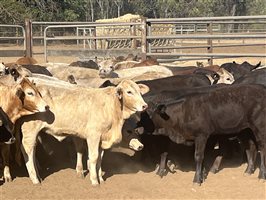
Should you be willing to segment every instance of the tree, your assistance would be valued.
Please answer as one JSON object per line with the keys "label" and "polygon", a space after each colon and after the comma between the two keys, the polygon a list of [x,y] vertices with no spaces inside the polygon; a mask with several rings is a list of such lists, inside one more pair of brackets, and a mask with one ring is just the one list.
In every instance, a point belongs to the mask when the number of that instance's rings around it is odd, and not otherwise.
{"label": "tree", "polygon": [[28,10],[24,3],[14,0],[0,0],[0,14],[1,18],[0,19],[0,23],[6,24],[7,23],[15,24],[19,24],[24,22],[24,18],[29,17],[31,17],[32,16],[26,13],[28,13],[27,10]]}
{"label": "tree", "polygon": [[117,17],[120,17],[120,10],[121,10],[123,6],[123,2],[125,1],[122,0],[114,0],[114,2],[117,7]]}

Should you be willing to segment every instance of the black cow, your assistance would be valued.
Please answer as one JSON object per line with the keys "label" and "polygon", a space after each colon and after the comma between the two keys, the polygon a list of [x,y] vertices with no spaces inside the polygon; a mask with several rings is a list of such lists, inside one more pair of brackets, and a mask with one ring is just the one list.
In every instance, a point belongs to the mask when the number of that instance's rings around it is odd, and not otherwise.
{"label": "black cow", "polygon": [[266,68],[261,68],[263,69],[258,69],[251,72],[241,77],[235,81],[234,82],[233,84],[261,84],[265,86],[266,88]]}
{"label": "black cow", "polygon": [[210,80],[204,75],[198,74],[192,74],[190,75],[177,75],[164,78],[157,79],[151,80],[139,81],[136,83],[141,83],[147,85],[150,89],[150,91],[146,94],[151,94],[158,93],[165,90],[174,90],[179,88],[188,87],[206,86],[211,84]]}
{"label": "black cow", "polygon": [[[207,76],[200,74],[191,74],[189,75],[178,75],[162,78],[151,80],[145,80],[135,82],[144,84],[148,86],[150,90],[147,94],[147,95],[156,94],[160,93],[161,91],[168,90],[173,90],[186,87],[208,86],[212,84],[211,83]],[[111,82],[112,81],[106,80],[99,88],[111,86],[117,86]]]}
{"label": "black cow", "polygon": [[3,111],[1,107],[0,108],[0,143],[11,144],[15,141],[15,139],[12,133],[13,128],[13,124],[12,123],[9,119],[5,112]]}
{"label": "black cow", "polygon": [[152,114],[152,120],[157,127],[159,128],[171,129],[175,131],[169,131],[169,136],[174,142],[181,135],[184,140],[194,140],[195,144],[195,149],[196,173],[193,182],[199,184],[203,183],[202,165],[206,143],[210,135],[223,134],[228,134],[237,133],[244,129],[249,128],[251,129],[257,141],[261,157],[261,161],[259,177],[261,179],[266,179],[266,169],[265,165],[266,149],[266,125],[265,121],[266,115],[266,91],[263,86],[255,85],[236,85],[232,86],[218,88],[202,94],[188,95],[178,100],[162,105],[157,106],[157,108]]}
{"label": "black cow", "polygon": [[239,64],[235,62],[229,63],[225,63],[221,65],[221,68],[223,68],[230,72],[234,77],[235,81],[236,80],[241,77],[249,73],[253,70],[255,69],[261,65],[261,62],[260,62],[256,65],[252,65],[246,61],[241,64]]}
{"label": "black cow", "polygon": [[92,60],[87,60],[89,61],[78,61],[70,63],[69,66],[81,67],[86,68],[94,69],[98,70],[99,68],[97,63]]}

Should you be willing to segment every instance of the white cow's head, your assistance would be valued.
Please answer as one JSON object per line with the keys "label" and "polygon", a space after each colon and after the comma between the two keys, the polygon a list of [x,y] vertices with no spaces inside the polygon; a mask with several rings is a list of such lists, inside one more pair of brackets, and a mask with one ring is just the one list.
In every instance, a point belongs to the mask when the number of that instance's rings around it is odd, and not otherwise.
{"label": "white cow's head", "polygon": [[234,78],[232,74],[223,68],[221,68],[217,71],[217,75],[218,73],[220,77],[217,83],[232,84],[234,82]]}
{"label": "white cow's head", "polygon": [[113,58],[111,59],[101,61],[98,63],[99,69],[99,76],[102,78],[107,78],[112,77],[112,74],[114,70],[114,65],[116,64],[116,60]]}
{"label": "white cow's head", "polygon": [[143,84],[137,84],[134,82],[130,80],[123,80],[116,88],[116,93],[123,106],[123,111],[124,119],[126,119],[130,117],[130,115],[135,114],[133,113],[144,111],[148,106],[146,102],[143,99],[141,95],[146,93],[149,91],[149,87]]}

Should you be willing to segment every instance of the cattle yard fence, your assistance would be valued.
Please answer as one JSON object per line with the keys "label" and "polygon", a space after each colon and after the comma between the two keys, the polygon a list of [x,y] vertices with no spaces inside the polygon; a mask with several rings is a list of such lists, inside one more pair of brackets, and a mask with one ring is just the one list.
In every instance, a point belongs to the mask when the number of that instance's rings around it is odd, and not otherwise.
{"label": "cattle yard fence", "polygon": [[[18,25],[6,25],[0,24],[0,45],[13,44],[15,49],[5,50],[0,49],[0,57],[24,55],[29,56],[35,55],[34,46],[43,46],[43,53],[46,63],[49,56],[75,56],[82,60],[91,59],[97,57],[108,57],[122,55],[126,55],[130,53],[141,56],[144,60],[147,56],[152,56],[156,57],[161,61],[193,60],[202,59],[207,59],[211,65],[214,59],[238,57],[266,57],[266,53],[247,52],[243,53],[235,52],[231,52],[231,47],[251,47],[266,48],[266,15],[261,16],[245,16],[223,17],[164,18],[156,19],[143,18],[132,20],[128,22],[113,22],[109,23],[99,22],[37,22],[27,19],[24,26]],[[22,49],[18,50],[19,45]]]}

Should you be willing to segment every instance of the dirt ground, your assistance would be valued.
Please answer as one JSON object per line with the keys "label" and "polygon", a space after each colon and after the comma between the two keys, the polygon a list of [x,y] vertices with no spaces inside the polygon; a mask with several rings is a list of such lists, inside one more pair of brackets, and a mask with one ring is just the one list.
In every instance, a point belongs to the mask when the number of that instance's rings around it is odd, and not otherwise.
{"label": "dirt ground", "polygon": [[[19,167],[15,165],[11,169],[14,180],[9,183],[0,183],[0,200],[15,199],[112,199],[253,199],[266,199],[266,183],[262,182],[257,179],[258,173],[258,168],[253,175],[246,177],[243,173],[246,167],[246,163],[240,163],[236,157],[223,160],[222,169],[218,174],[209,174],[205,182],[200,186],[194,186],[192,182],[195,171],[195,166],[193,160],[193,156],[182,158],[183,155],[179,155],[181,160],[189,160],[185,167],[173,174],[169,173],[165,177],[161,178],[154,173],[154,166],[149,167],[125,153],[113,152],[107,151],[103,159],[103,170],[106,172],[104,177],[106,181],[98,187],[91,187],[88,173],[84,179],[76,178],[75,165],[66,154],[66,150],[65,143],[55,145],[62,153],[57,153],[52,157],[48,157],[40,151],[37,152],[37,157],[42,159],[40,174],[43,180],[42,185],[34,186],[28,176],[25,166]],[[241,62],[246,60],[253,64],[257,64],[260,60],[265,66],[266,60],[259,58],[232,58],[215,60],[213,64],[220,64],[226,62],[234,61]],[[59,57],[50,59],[51,62],[64,62],[69,63],[78,59],[74,57]],[[180,62],[176,64],[181,66],[194,65],[195,61]],[[12,57],[8,58],[0,58],[4,62],[14,62],[18,58]],[[39,63],[44,62],[43,55],[35,56]],[[265,48],[261,48],[260,53],[265,52]]]}

